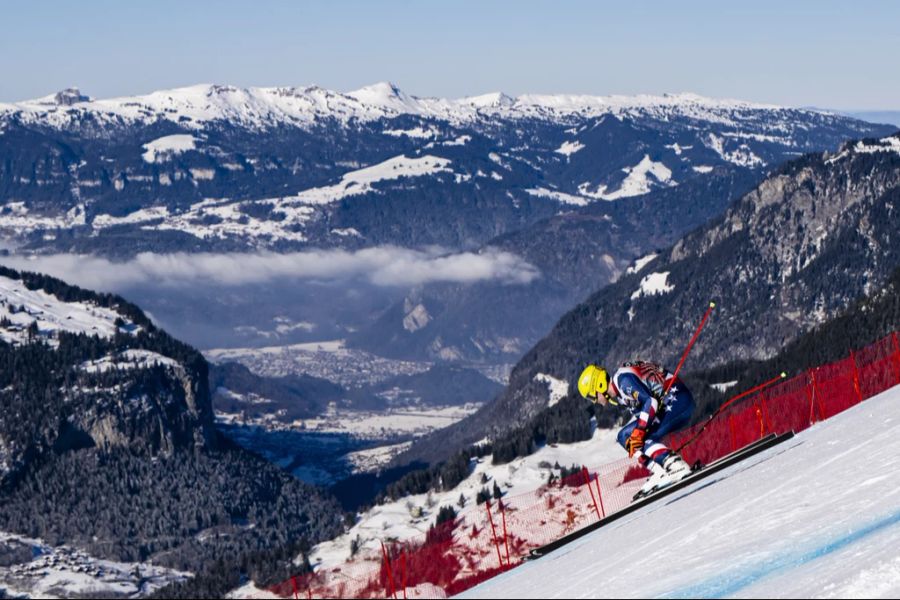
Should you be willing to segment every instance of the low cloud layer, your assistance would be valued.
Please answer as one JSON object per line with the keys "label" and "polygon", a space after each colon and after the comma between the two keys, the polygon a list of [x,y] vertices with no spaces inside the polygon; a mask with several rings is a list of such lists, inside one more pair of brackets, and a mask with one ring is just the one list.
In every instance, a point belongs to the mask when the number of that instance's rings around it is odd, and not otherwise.
{"label": "low cloud layer", "polygon": [[351,252],[340,250],[321,250],[283,254],[268,253],[196,254],[183,253],[165,254],[143,253],[128,261],[118,262],[96,257],[66,254],[31,257],[1,257],[0,263],[17,269],[42,272],[91,289],[117,291],[150,283],[177,287],[200,284],[238,286],[289,280],[315,280],[334,281],[362,278],[377,286],[410,286],[435,282],[473,283],[479,281],[494,280],[508,284],[527,284],[539,276],[538,269],[515,254],[500,251],[472,252],[443,254],[438,251],[419,251],[388,247],[376,247]]}

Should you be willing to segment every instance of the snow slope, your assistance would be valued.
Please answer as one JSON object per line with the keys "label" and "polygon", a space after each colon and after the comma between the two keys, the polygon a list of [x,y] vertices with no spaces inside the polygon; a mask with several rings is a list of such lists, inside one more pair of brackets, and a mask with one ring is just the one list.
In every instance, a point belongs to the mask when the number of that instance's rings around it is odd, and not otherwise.
{"label": "snow slope", "polygon": [[896,387],[802,433],[784,445],[772,449],[634,513],[538,561],[528,563],[467,592],[463,597],[481,598],[682,597],[844,597],[897,598],[900,591],[900,488],[897,484],[900,446],[900,387]]}
{"label": "snow slope", "polygon": [[144,145],[145,152],[142,155],[143,160],[149,163],[153,163],[166,160],[173,155],[179,154],[196,148],[197,138],[191,135],[181,134],[177,134],[158,138]]}
{"label": "snow slope", "polygon": [[27,328],[35,322],[37,325],[39,338],[54,346],[56,332],[63,331],[78,334],[96,335],[106,338],[112,337],[118,329],[116,323],[117,319],[123,319],[124,327],[132,331],[137,331],[134,325],[124,321],[123,316],[111,309],[84,302],[65,302],[42,290],[29,290],[21,280],[0,276],[0,322],[0,340],[10,344],[19,345],[31,341]]}
{"label": "snow slope", "polygon": [[359,515],[356,523],[346,534],[315,546],[308,557],[317,571],[339,566],[351,557],[350,542],[357,537],[362,551],[371,553],[380,551],[380,542],[386,539],[409,540],[422,540],[442,506],[457,506],[460,496],[466,497],[466,510],[477,510],[476,495],[483,488],[491,489],[495,482],[508,498],[532,492],[547,482],[549,474],[560,475],[560,467],[601,464],[621,459],[624,453],[615,440],[616,430],[595,429],[592,439],[583,442],[543,447],[533,454],[502,465],[493,465],[490,458],[472,459],[473,472],[456,487],[448,491],[408,496],[396,501],[378,505]]}

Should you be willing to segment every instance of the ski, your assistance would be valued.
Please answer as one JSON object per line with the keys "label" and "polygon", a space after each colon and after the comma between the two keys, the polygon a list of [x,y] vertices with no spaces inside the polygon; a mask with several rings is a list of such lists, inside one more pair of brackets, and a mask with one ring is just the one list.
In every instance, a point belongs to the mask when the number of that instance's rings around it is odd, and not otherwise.
{"label": "ski", "polygon": [[737,463],[743,460],[780,444],[794,437],[793,431],[779,435],[771,434],[760,439],[705,466],[695,464],[695,471],[680,481],[653,492],[618,511],[609,515],[597,522],[582,528],[553,542],[532,550],[524,560],[533,560],[544,556],[602,527],[642,508],[658,500]]}
{"label": "ski", "polygon": [[634,495],[632,502],[647,498],[683,480],[700,471],[714,466],[724,461],[729,461],[736,455],[743,455],[753,450],[759,446],[768,444],[772,440],[776,438],[776,434],[769,434],[760,439],[726,455],[713,462],[709,465],[705,465],[699,460],[691,465],[691,473],[681,480],[656,488],[642,495],[640,491]]}

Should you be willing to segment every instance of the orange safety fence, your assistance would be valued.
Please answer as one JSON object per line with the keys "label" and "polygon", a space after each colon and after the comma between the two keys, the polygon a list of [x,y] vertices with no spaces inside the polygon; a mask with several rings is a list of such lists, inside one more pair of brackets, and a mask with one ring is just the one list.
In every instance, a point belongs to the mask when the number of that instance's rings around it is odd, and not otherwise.
{"label": "orange safety fence", "polygon": [[[516,567],[532,550],[593,523],[629,505],[649,473],[634,461],[624,459],[592,469],[586,469],[521,495],[493,499],[468,508],[451,521],[431,529],[427,534],[408,540],[384,540],[378,551],[362,551],[342,565],[291,578],[267,590],[283,598],[442,598],[457,594],[505,571]],[[746,398],[726,408],[715,419],[670,436],[670,446],[677,447],[694,436],[705,423],[707,429],[681,452],[687,462],[709,463],[771,433],[799,432],[900,383],[900,346],[896,332],[836,362],[817,367]]]}

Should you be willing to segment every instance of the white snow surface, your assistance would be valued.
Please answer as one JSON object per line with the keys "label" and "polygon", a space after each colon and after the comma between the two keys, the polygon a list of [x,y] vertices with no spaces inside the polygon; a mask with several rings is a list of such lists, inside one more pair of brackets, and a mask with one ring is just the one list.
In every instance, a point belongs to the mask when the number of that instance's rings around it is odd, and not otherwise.
{"label": "white snow surface", "polygon": [[26,101],[0,104],[0,116],[15,115],[25,123],[39,122],[53,127],[64,128],[77,126],[88,114],[96,124],[152,123],[158,121],[169,121],[186,128],[201,129],[211,122],[228,121],[240,126],[257,129],[284,126],[312,127],[328,118],[347,124],[354,121],[365,122],[404,115],[443,119],[453,123],[467,123],[486,117],[562,119],[570,116],[597,117],[608,114],[619,116],[647,114],[664,119],[677,115],[739,127],[746,115],[781,107],[736,100],[711,99],[689,93],[627,96],[551,95],[524,94],[514,98],[501,93],[456,99],[416,97],[405,93],[396,84],[381,82],[345,94],[316,86],[296,87],[256,87],[242,88],[228,85],[204,84],[153,92],[145,95],[104,99],[89,99],[68,105],[58,103],[53,96]]}
{"label": "white snow surface", "polygon": [[712,384],[711,386],[718,391],[723,393],[738,384],[738,380],[734,380],[732,381],[717,383]]}
{"label": "white snow surface", "polygon": [[864,153],[887,152],[892,152],[900,154],[900,137],[892,136],[881,139],[876,143],[866,143],[862,141],[857,142],[853,149],[857,152]]}
{"label": "white snow surface", "polygon": [[766,163],[762,159],[754,154],[746,144],[740,144],[737,150],[725,151],[725,139],[710,132],[705,145],[716,152],[723,160],[730,162],[736,165],[750,168],[764,165]]}
{"label": "white snow surface", "polygon": [[447,159],[431,155],[414,158],[410,158],[400,155],[378,164],[344,174],[339,183],[329,186],[309,189],[299,193],[296,197],[305,204],[328,204],[349,196],[363,194],[372,190],[372,184],[382,181],[398,179],[402,177],[415,177],[443,172],[452,172],[449,168],[451,161]]}
{"label": "white snow surface", "polygon": [[638,289],[631,295],[631,299],[633,300],[643,296],[648,296],[668,293],[674,290],[674,287],[668,283],[668,277],[671,272],[651,273],[643,278]]}
{"label": "white snow surface", "polygon": [[141,155],[145,162],[151,163],[162,162],[169,159],[170,157],[196,148],[196,143],[198,139],[192,135],[184,134],[176,134],[158,138],[142,146],[146,151]]}
{"label": "white snow surface", "polygon": [[896,387],[803,432],[794,439],[677,492],[536,561],[524,565],[468,591],[461,598],[622,598],[639,597],[672,598],[711,597],[762,598],[897,598],[900,594],[900,487],[897,483],[900,430],[900,387]]}
{"label": "white snow surface", "polygon": [[100,214],[94,217],[91,224],[94,229],[103,229],[119,225],[129,225],[163,220],[169,217],[169,211],[167,207],[163,206],[156,206],[136,210],[122,217],[118,217],[106,214]]}
{"label": "white snow surface", "polygon": [[636,260],[634,264],[626,269],[626,274],[631,274],[639,272],[650,262],[659,255],[656,253],[652,253],[640,258]]}
{"label": "white snow surface", "polygon": [[529,188],[524,191],[533,196],[548,198],[555,200],[562,203],[578,206],[585,206],[589,204],[591,199],[583,196],[575,195],[562,192],[541,187],[536,188]]}
{"label": "white snow surface", "polygon": [[115,369],[144,369],[156,366],[166,366],[178,369],[182,368],[179,362],[172,359],[151,351],[139,349],[129,349],[112,356],[107,356],[100,359],[85,362],[81,366],[82,370],[92,373],[103,373]]}
{"label": "white snow surface", "polygon": [[415,128],[404,130],[395,129],[382,131],[384,134],[394,137],[407,137],[412,138],[427,139],[435,137],[439,132],[432,128],[415,127]]}
{"label": "white snow surface", "polygon": [[855,144],[847,146],[826,161],[829,165],[855,154],[871,154],[881,152],[894,152],[900,154],[900,137],[894,136],[890,136],[876,141],[857,141]]}
{"label": "white snow surface", "polygon": [[544,373],[539,373],[534,376],[535,381],[542,382],[547,385],[549,392],[549,397],[548,406],[552,407],[568,395],[569,385],[568,381],[563,380]]}
{"label": "white snow surface", "polygon": [[566,156],[570,156],[584,148],[585,146],[584,144],[577,141],[566,141],[558,148],[554,152],[565,155]]}
{"label": "white snow surface", "polygon": [[40,338],[52,345],[56,343],[54,337],[57,332],[62,331],[78,334],[96,335],[107,338],[114,336],[117,330],[115,321],[122,316],[116,311],[86,302],[63,302],[55,296],[42,290],[29,290],[22,281],[0,276],[0,318],[7,318],[11,324],[7,327],[0,327],[0,339],[11,344],[24,344],[30,342],[27,329],[33,322],[37,323]]}
{"label": "white snow surface", "polygon": [[622,169],[627,175],[618,188],[610,191],[606,184],[601,184],[592,191],[589,183],[584,183],[579,186],[579,190],[582,194],[605,200],[614,200],[646,194],[659,186],[673,187],[678,183],[673,180],[671,170],[662,163],[653,160],[646,153],[643,158],[638,164]]}

